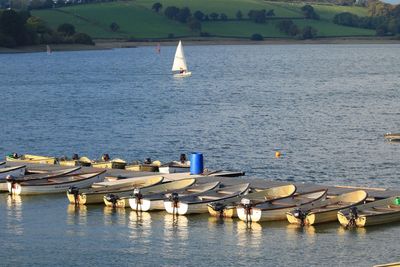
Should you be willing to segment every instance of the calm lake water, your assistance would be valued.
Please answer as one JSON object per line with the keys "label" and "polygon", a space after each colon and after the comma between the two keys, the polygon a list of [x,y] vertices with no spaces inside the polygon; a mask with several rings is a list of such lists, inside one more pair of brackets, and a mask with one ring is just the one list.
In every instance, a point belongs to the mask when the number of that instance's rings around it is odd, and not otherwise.
{"label": "calm lake water", "polygon": [[[0,55],[1,105],[0,156],[15,152],[61,156],[76,153],[96,159],[104,153],[130,160],[149,157],[163,161],[177,159],[180,153],[203,152],[207,168],[244,170],[248,176],[276,180],[315,183],[398,188],[400,144],[385,142],[383,133],[400,131],[400,45],[300,45],[244,46],[186,46],[185,51],[192,78],[174,79],[170,73],[175,47],[162,47],[160,56],[153,47],[100,51],[66,52]],[[346,231],[336,223],[301,229],[284,223],[253,224],[251,230],[237,220],[217,220],[206,215],[182,216],[176,220],[162,212],[137,214],[129,210],[112,211],[100,205],[76,208],[68,205],[65,195],[10,198],[7,194],[0,194],[0,251],[1,265],[77,266],[98,265],[133,266],[174,266],[181,265],[204,266],[241,265],[285,266],[320,265],[365,266],[399,260],[399,224]],[[278,149],[283,156],[275,160],[274,155]]]}

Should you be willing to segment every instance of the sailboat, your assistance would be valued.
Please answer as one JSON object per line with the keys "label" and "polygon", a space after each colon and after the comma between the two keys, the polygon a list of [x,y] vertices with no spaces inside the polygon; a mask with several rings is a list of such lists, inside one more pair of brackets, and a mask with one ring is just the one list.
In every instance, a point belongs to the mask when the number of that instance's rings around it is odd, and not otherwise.
{"label": "sailboat", "polygon": [[186,60],[184,54],[183,47],[181,42],[180,40],[176,50],[176,51],[172,68],[173,73],[174,72],[178,71],[178,73],[176,73],[175,72],[174,77],[186,77],[191,75],[191,72],[189,72],[187,67]]}

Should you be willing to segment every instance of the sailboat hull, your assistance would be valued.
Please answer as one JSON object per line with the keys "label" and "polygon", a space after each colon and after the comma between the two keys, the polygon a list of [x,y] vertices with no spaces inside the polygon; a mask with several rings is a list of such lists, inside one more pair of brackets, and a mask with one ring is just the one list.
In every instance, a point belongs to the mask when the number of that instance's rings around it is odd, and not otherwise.
{"label": "sailboat hull", "polygon": [[174,77],[179,78],[187,77],[191,76],[191,72],[188,72],[184,73],[180,73],[174,74]]}

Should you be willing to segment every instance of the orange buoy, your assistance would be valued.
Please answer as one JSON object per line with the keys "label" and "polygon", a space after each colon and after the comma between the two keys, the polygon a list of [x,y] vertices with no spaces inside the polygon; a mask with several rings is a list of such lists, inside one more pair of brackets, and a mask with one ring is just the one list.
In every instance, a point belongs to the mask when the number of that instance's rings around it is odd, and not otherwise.
{"label": "orange buoy", "polygon": [[281,156],[281,153],[278,151],[275,152],[275,157],[278,158]]}

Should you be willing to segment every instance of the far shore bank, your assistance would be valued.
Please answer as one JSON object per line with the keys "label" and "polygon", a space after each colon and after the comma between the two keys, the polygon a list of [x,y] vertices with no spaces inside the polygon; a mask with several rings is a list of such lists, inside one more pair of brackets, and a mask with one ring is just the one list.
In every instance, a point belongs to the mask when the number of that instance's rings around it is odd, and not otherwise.
{"label": "far shore bank", "polygon": [[[400,39],[386,38],[354,37],[346,37],[338,38],[322,38],[305,40],[285,39],[266,39],[262,41],[255,41],[244,39],[182,39],[186,45],[291,45],[334,44],[400,44]],[[52,52],[63,51],[74,51],[97,50],[107,50],[117,48],[128,48],[146,46],[154,46],[158,44],[165,46],[175,46],[179,40],[158,40],[136,41],[113,40],[101,39],[95,40],[96,45],[68,44],[57,44],[51,45]],[[47,52],[46,45],[36,45],[34,46],[28,46],[13,48],[8,48],[0,47],[0,54],[17,53]]]}

